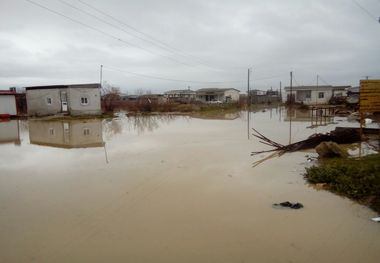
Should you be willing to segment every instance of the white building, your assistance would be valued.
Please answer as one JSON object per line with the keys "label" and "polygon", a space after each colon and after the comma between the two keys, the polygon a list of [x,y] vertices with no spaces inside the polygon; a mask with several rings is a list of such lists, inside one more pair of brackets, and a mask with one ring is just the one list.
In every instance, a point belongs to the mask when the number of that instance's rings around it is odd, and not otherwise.
{"label": "white building", "polygon": [[17,115],[16,97],[16,93],[11,91],[0,91],[0,115],[6,115],[13,116]]}
{"label": "white building", "polygon": [[226,103],[237,102],[239,101],[240,91],[236,89],[230,88],[223,89],[217,88],[203,88],[205,89],[200,89],[196,91],[196,98],[198,101],[205,102],[219,102]]}
{"label": "white building", "polygon": [[100,84],[81,84],[77,85],[60,85],[46,86],[26,87],[26,96],[28,111],[28,115],[36,116],[53,115],[62,113],[72,115],[99,115],[102,113],[101,108]]}
{"label": "white building", "polygon": [[292,91],[289,87],[285,87],[285,97],[282,98],[284,103],[289,100],[291,91],[295,102],[298,103],[302,103],[306,105],[329,104],[330,99],[334,97],[347,97],[347,90],[349,86],[336,86],[326,85],[324,86],[298,86],[292,87]]}

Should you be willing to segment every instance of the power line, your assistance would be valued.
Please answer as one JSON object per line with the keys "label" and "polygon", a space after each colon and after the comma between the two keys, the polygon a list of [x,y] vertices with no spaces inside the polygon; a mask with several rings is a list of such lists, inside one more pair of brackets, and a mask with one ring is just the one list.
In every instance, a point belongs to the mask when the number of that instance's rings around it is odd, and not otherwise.
{"label": "power line", "polygon": [[147,34],[128,24],[103,11],[81,0],[77,0],[77,1],[101,14],[102,14],[121,24],[138,33],[145,36],[146,37],[166,47],[180,52],[179,50],[157,39]]}
{"label": "power line", "polygon": [[[198,63],[207,67],[216,69],[220,70],[222,68],[215,67],[211,65],[203,60],[197,57],[190,54],[187,54],[179,49],[159,40],[156,38],[152,36],[121,20],[105,12],[94,6],[89,4],[86,2],[82,0],[77,0],[77,1],[95,11],[117,22],[133,31],[142,35],[147,38],[148,38],[148,40],[140,37],[137,38],[139,38],[154,44],[155,45],[170,51],[170,52],[174,53],[183,57],[192,58],[198,61]],[[228,67],[230,70],[231,68],[236,69],[242,69],[246,67]],[[62,0],[57,0],[60,1]]]}
{"label": "power line", "polygon": [[369,16],[374,19],[378,22],[379,20],[379,18],[375,16],[370,12],[363,6],[356,1],[357,0],[352,0],[357,6]]}
{"label": "power line", "polygon": [[295,83],[299,86],[301,86],[296,79],[294,75],[295,74],[292,74],[292,78]]}
{"label": "power line", "polygon": [[282,74],[280,75],[271,76],[267,77],[257,78],[253,78],[254,81],[260,81],[265,80],[276,79],[289,75],[287,74]]}
{"label": "power line", "polygon": [[133,34],[121,27],[111,23],[95,15],[69,3],[63,0],[56,0],[58,1],[65,5],[66,5],[78,11],[96,19],[112,27],[124,32],[125,33],[129,35],[139,39],[157,47],[171,53],[175,55],[179,55],[186,58],[187,56],[182,55],[177,52],[173,52],[170,48],[164,47],[151,40],[141,37],[135,34]]}
{"label": "power line", "polygon": [[185,63],[177,60],[168,56],[156,53],[149,50],[143,47],[136,45],[118,37],[108,33],[104,31],[75,19],[65,15],[61,13],[34,1],[30,0],[24,0],[32,4],[48,11],[55,14],[65,18],[71,21],[102,34],[108,36],[106,37],[112,38],[127,45],[128,46],[140,49],[154,55],[163,57],[173,61],[179,64],[181,64],[187,66],[192,66],[191,64]]}
{"label": "power line", "polygon": [[[207,81],[191,80],[187,80],[168,78],[159,76],[155,76],[146,74],[138,73],[127,70],[103,65],[103,69],[107,69],[107,70],[116,72],[125,73],[133,75],[144,78],[160,80],[166,81],[179,82],[189,83],[202,84],[224,84],[241,83],[245,83],[245,81],[236,80],[230,81]],[[277,76],[265,77],[253,79],[253,81],[265,80],[278,78],[283,76],[285,75],[279,75]]]}
{"label": "power line", "polygon": [[323,83],[327,85],[332,85],[330,84],[326,81],[319,75],[319,79],[322,80]]}
{"label": "power line", "polygon": [[245,83],[245,81],[206,81],[188,80],[184,80],[168,78],[156,76],[149,75],[145,74],[137,73],[125,70],[112,67],[104,66],[103,64],[103,68],[108,70],[113,71],[130,74],[144,78],[154,79],[167,81],[178,82],[192,83],[203,84],[213,84],[232,83]]}

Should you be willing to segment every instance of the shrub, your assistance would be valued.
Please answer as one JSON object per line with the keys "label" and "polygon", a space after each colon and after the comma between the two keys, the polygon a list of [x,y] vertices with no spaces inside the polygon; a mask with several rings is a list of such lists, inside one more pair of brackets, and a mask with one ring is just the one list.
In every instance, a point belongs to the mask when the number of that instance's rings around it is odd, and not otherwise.
{"label": "shrub", "polygon": [[380,154],[375,154],[364,157],[360,159],[335,159],[323,162],[319,167],[314,166],[306,169],[305,177],[307,181],[314,184],[321,183],[327,184],[329,190],[356,200],[362,200],[371,199],[371,203],[369,205],[376,210],[380,211]]}

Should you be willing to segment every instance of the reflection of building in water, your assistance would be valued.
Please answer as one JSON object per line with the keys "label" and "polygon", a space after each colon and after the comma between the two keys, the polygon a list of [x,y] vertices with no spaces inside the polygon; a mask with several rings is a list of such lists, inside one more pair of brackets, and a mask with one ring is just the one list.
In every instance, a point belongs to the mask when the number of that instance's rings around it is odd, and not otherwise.
{"label": "reflection of building in water", "polygon": [[288,109],[287,109],[284,121],[297,121],[302,122],[307,121],[311,121],[311,112],[308,110],[307,110]]}
{"label": "reflection of building in water", "polygon": [[30,143],[33,144],[48,146],[63,148],[77,148],[100,147],[104,145],[102,134],[102,124],[101,120],[93,119],[95,120],[81,120],[59,121],[29,121],[29,133]]}
{"label": "reflection of building in water", "polygon": [[0,144],[3,143],[13,143],[17,145],[20,145],[21,143],[19,129],[19,121],[17,120],[10,120],[12,121],[0,122]]}
{"label": "reflection of building in water", "polygon": [[318,111],[317,113],[315,110],[313,115],[311,110],[309,110],[287,109],[286,114],[284,121],[305,122],[309,122],[311,123],[311,127],[318,126],[322,126],[327,125],[333,123],[334,120],[333,115],[330,114],[328,109],[324,108],[323,108]]}

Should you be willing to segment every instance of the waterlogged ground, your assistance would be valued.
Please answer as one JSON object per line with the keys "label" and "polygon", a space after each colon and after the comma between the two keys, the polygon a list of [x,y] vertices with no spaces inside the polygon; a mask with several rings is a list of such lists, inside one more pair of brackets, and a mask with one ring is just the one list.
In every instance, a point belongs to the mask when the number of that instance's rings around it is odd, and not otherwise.
{"label": "waterlogged ground", "polygon": [[[96,120],[61,122],[24,121],[0,124],[0,238],[0,262],[230,262],[380,262],[380,225],[369,219],[377,214],[367,208],[325,191],[319,191],[305,184],[302,174],[307,161],[306,152],[291,153],[269,160],[254,168],[251,163],[265,156],[251,157],[249,152],[268,149],[250,135],[248,139],[247,112],[213,120],[179,116],[121,117],[111,120]],[[281,144],[289,143],[290,122],[284,110],[273,109],[262,112],[251,113],[248,124]],[[336,124],[310,128],[311,122],[301,114],[292,118],[291,141],[303,140],[312,133],[329,131],[335,126],[353,126],[357,123],[348,123],[341,119],[335,119]],[[287,200],[302,202],[306,208],[299,210],[274,209],[271,204]]]}

